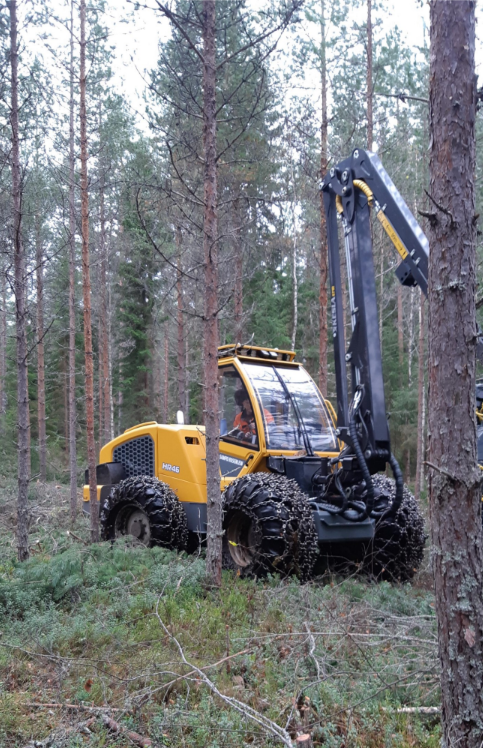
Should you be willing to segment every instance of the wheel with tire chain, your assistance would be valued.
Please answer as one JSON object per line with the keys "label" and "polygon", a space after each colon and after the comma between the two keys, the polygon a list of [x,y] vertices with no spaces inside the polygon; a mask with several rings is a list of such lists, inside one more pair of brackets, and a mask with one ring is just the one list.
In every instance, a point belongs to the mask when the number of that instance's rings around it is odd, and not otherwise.
{"label": "wheel with tire chain", "polygon": [[133,536],[146,546],[161,546],[169,549],[182,550],[186,548],[188,538],[187,519],[186,514],[176,495],[170,487],[156,478],[148,476],[126,478],[114,487],[106,500],[102,503],[100,512],[101,535],[103,540],[113,540],[122,536]]}
{"label": "wheel with tire chain", "polygon": [[244,575],[260,576],[268,572],[278,572],[284,575],[294,573],[303,581],[309,580],[318,552],[318,539],[312,511],[306,497],[296,482],[281,476],[265,473],[255,473],[236,480],[228,486],[223,495],[224,520],[223,561],[225,567],[235,569]]}
{"label": "wheel with tire chain", "polygon": [[[421,564],[423,557],[426,538],[424,520],[415,498],[408,488],[404,486],[402,503],[396,513],[390,512],[377,521],[374,539],[367,551],[363,564],[364,571],[374,577],[391,581],[407,582],[411,580]],[[375,489],[391,497],[395,497],[395,481],[383,475],[374,475],[372,478]]]}

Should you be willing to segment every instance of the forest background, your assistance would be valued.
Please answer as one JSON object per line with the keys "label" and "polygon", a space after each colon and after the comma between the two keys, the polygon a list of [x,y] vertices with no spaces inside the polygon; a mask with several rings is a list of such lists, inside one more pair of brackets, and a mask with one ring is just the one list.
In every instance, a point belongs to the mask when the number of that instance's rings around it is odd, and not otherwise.
{"label": "forest background", "polygon": [[[220,342],[248,342],[294,350],[332,400],[335,387],[330,346],[327,363],[321,362],[320,267],[324,252],[318,186],[322,171],[372,139],[385,167],[415,215],[427,209],[428,88],[429,40],[424,23],[424,7],[414,4],[417,43],[412,44],[396,25],[387,4],[372,2],[372,62],[368,63],[367,2],[310,0],[295,14],[279,45],[269,54],[253,49],[224,68],[218,91],[226,108],[218,126]],[[203,261],[200,64],[178,31],[172,29],[156,9],[128,3],[114,9],[109,2],[87,3],[87,110],[89,221],[96,443],[98,447],[129,426],[148,420],[173,422],[179,408],[189,423],[203,423]],[[19,69],[22,235],[26,256],[25,277],[32,479],[69,481],[69,444],[76,440],[76,482],[81,483],[86,461],[86,434],[79,172],[78,100],[79,56],[78,7],[74,8],[72,58],[70,42],[70,2],[50,7],[40,3],[19,3]],[[417,494],[422,484],[426,421],[426,348],[424,316],[419,289],[402,289],[393,274],[398,260],[377,227],[373,228],[386,392],[394,450]],[[1,251],[0,256],[0,450],[4,475],[15,474],[17,420],[14,275],[11,210],[9,32],[6,11],[0,17],[0,162]],[[69,106],[71,78],[75,120],[75,212],[74,281],[75,309],[75,429],[70,423],[69,374],[69,246]],[[225,49],[243,47],[263,20],[263,11],[247,2],[238,22],[226,27]],[[140,31],[133,40],[132,31],[148,26],[152,46],[160,38],[152,69],[142,70],[146,60]],[[321,154],[321,89],[324,76],[327,84],[327,152]],[[176,8],[189,16],[196,5],[180,0]],[[477,177],[477,205],[482,205],[481,183]],[[372,108],[371,135],[368,131],[368,106]]]}
{"label": "forest background", "polygon": [[[439,745],[439,678],[434,608],[428,557],[412,587],[367,584],[356,578],[308,587],[274,577],[258,582],[231,577],[229,585],[209,585],[200,559],[124,544],[89,544],[85,518],[74,522],[87,454],[92,467],[98,447],[125,428],[144,420],[174,421],[179,408],[189,423],[210,423],[208,397],[207,319],[206,140],[204,136],[207,18],[215,3],[185,0],[114,4],[9,0],[0,10],[0,501],[0,612],[4,618],[0,642],[0,744],[25,746],[25,740],[63,730],[62,745],[79,744],[72,731],[103,745],[109,733],[135,728],[149,733],[158,744],[221,745],[243,733],[249,744],[291,743],[308,729],[316,745],[353,746]],[[217,118],[217,164],[218,232],[209,261],[217,266],[216,317],[222,344],[233,340],[295,349],[325,394],[334,399],[335,382],[327,326],[324,225],[318,183],[322,174],[358,146],[375,150],[422,226],[431,209],[428,194],[428,115],[429,41],[424,21],[417,41],[409,41],[394,24],[395,16],[378,0],[281,0],[260,6],[248,0],[216,2]],[[374,250],[386,392],[394,450],[418,498],[424,486],[427,394],[425,306],[418,289],[401,288],[393,274],[398,260],[375,225]],[[414,1],[404,23],[409,28],[425,18],[426,7]],[[148,27],[149,58],[133,42],[133,32]],[[87,709],[103,718],[73,725],[65,717]],[[477,147],[476,212],[481,212],[481,158]],[[464,616],[466,646],[473,648],[476,636]],[[18,468],[17,518],[11,497]],[[13,560],[13,527],[17,531],[18,561]],[[216,668],[216,686],[203,671]],[[212,443],[217,442],[218,426],[212,418]],[[183,674],[173,672],[173,650]],[[476,304],[483,307],[483,294],[478,286]],[[91,541],[98,537],[92,513]],[[185,653],[202,667],[194,671]],[[212,694],[203,697],[201,681]]]}

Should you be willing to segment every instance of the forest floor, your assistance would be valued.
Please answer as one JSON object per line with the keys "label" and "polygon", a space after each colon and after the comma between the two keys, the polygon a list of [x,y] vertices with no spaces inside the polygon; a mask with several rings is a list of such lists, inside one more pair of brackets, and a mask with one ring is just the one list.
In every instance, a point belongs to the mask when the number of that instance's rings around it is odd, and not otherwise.
{"label": "forest floor", "polygon": [[310,733],[315,746],[347,748],[437,747],[440,741],[437,641],[433,599],[427,568],[423,568],[412,585],[375,584],[359,578],[341,579],[325,576],[302,586],[297,580],[272,577],[259,581],[243,579],[224,571],[222,589],[213,589],[206,582],[203,558],[125,543],[88,545],[88,521],[81,515],[72,531],[69,527],[68,487],[52,484],[31,486],[31,559],[22,565],[16,562],[15,536],[15,485],[0,477],[0,747],[11,748],[51,748],[161,746],[204,748],[289,745],[300,733]]}

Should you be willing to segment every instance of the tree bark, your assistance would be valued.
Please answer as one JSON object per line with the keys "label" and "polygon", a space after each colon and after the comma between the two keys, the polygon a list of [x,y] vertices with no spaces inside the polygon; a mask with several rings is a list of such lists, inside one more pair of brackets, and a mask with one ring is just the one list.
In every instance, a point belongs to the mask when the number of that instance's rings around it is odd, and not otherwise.
{"label": "tree bark", "polygon": [[163,416],[163,423],[167,423],[169,416],[169,336],[169,327],[167,322],[165,328],[164,355],[164,383]]}
{"label": "tree bark", "polygon": [[28,509],[28,490],[30,478],[30,426],[28,384],[27,341],[26,325],[27,321],[25,255],[22,237],[22,192],[20,166],[19,127],[17,19],[17,0],[9,0],[8,5],[10,17],[10,56],[11,78],[11,126],[12,142],[11,159],[12,181],[14,265],[15,274],[14,285],[16,313],[16,343],[17,389],[18,492],[17,499],[17,551],[19,562],[29,558],[28,537],[29,514]]}
{"label": "tree bark", "polygon": [[6,288],[7,284],[6,279],[6,269],[2,267],[0,278],[0,302],[1,306],[0,315],[0,433],[4,433],[5,423],[4,423],[7,405],[6,388],[6,373],[7,369],[6,365],[7,361],[7,307]]}
{"label": "tree bark", "polygon": [[96,477],[96,458],[94,424],[94,386],[91,310],[91,292],[89,246],[89,208],[87,158],[86,75],[86,38],[85,34],[86,12],[86,0],[81,0],[80,5],[80,130],[81,152],[81,213],[82,247],[83,296],[84,310],[84,335],[86,422],[89,482],[90,514],[91,542],[99,542],[99,520]]}
{"label": "tree bark", "polygon": [[296,197],[295,178],[293,162],[292,141],[290,137],[290,163],[292,187],[293,191],[291,205],[293,238],[292,243],[292,279],[293,301],[293,313],[291,343],[291,349],[295,350],[298,322],[298,285],[297,266],[298,258],[297,235],[297,228],[295,207],[296,201]]}
{"label": "tree bark", "polygon": [[186,401],[185,396],[185,389],[186,377],[185,373],[184,326],[183,284],[182,260],[181,256],[182,244],[182,233],[181,229],[178,225],[176,228],[176,242],[178,255],[177,260],[177,358],[177,373],[178,395],[178,409],[185,412]]}
{"label": "tree bark", "polygon": [[399,378],[400,386],[402,383],[402,368],[404,357],[404,349],[403,326],[403,316],[402,293],[402,287],[400,283],[398,283],[397,290],[397,317],[398,339],[398,354],[400,371],[399,372]]}
{"label": "tree bark", "polygon": [[235,286],[234,291],[235,343],[243,343],[243,255],[241,238],[242,224],[240,209],[240,200],[238,197],[234,202],[234,239],[235,261]]}
{"label": "tree bark", "polygon": [[74,118],[74,0],[71,1],[70,36],[70,90],[69,113],[69,365],[68,379],[69,445],[70,494],[70,511],[71,523],[74,524],[77,514],[77,446],[76,437],[77,417],[76,394],[76,309],[75,286],[76,258],[75,235],[76,225],[75,202],[75,141]]}
{"label": "tree bark", "polygon": [[[323,396],[327,398],[327,291],[328,257],[325,210],[322,191],[320,193],[320,268],[319,291],[319,388]],[[325,13],[325,0],[321,0],[321,94],[322,98],[321,137],[321,180],[325,177],[328,167],[328,150],[327,85],[326,42]]]}
{"label": "tree bark", "polygon": [[203,235],[205,288],[204,340],[204,371],[207,501],[207,573],[213,584],[217,586],[221,584],[222,529],[222,514],[219,465],[219,419],[217,351],[219,340],[218,317],[218,234],[217,209],[216,117],[216,15],[215,0],[203,0],[203,136],[204,158],[204,212]]}
{"label": "tree bark", "polygon": [[37,375],[38,435],[39,467],[40,481],[45,482],[47,477],[46,472],[47,461],[46,446],[46,415],[45,382],[44,330],[44,304],[43,281],[43,253],[41,237],[40,215],[36,215],[36,280],[37,302]]}
{"label": "tree bark", "polygon": [[100,313],[99,358],[99,365],[100,380],[99,387],[102,406],[102,430],[100,434],[101,445],[106,443],[112,438],[111,411],[110,356],[109,313],[108,302],[108,248],[106,238],[105,194],[105,185],[104,174],[102,174],[100,188],[100,204],[99,208],[100,228],[100,276],[99,291]]}
{"label": "tree bark", "polygon": [[189,383],[190,385],[189,367],[190,359],[189,336],[189,329],[186,325],[185,340],[185,423],[190,423],[190,390]]}
{"label": "tree bark", "polygon": [[430,397],[429,422],[429,477],[431,525],[441,677],[443,740],[445,746],[480,747],[483,740],[483,563],[481,529],[481,475],[476,461],[475,374],[476,322],[475,315],[475,264],[476,230],[474,178],[475,163],[476,76],[474,63],[475,45],[475,3],[468,0],[431,1],[430,108],[430,188],[431,196],[429,294],[429,375]]}
{"label": "tree bark", "polygon": [[367,146],[368,150],[372,150],[373,146],[373,54],[372,43],[373,39],[372,28],[372,0],[367,0],[367,63],[366,86],[367,125]]}
{"label": "tree bark", "polygon": [[418,423],[417,446],[417,461],[416,466],[415,489],[414,494],[416,499],[419,503],[421,493],[422,485],[424,454],[424,436],[425,422],[424,414],[425,403],[424,399],[425,383],[424,331],[425,318],[424,309],[424,303],[425,299],[424,294],[420,291],[419,324],[418,361]]}
{"label": "tree bark", "polygon": [[414,350],[414,288],[411,288],[410,292],[409,303],[408,337],[408,387],[412,387],[413,377],[412,369]]}

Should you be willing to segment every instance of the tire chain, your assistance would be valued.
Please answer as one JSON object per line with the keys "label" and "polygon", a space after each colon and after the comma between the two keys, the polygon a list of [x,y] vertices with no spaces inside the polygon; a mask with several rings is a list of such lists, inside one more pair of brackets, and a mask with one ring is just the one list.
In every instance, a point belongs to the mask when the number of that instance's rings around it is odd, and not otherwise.
{"label": "tire chain", "polygon": [[318,552],[318,538],[312,512],[305,495],[294,480],[268,473],[255,473],[235,480],[228,486],[223,495],[223,508],[226,517],[237,510],[242,512],[255,522],[259,543],[255,561],[244,572],[257,574],[269,571],[277,571],[283,574],[295,572],[302,581],[307,581],[310,577]]}
{"label": "tire chain", "polygon": [[103,540],[113,540],[115,535],[115,522],[118,511],[128,504],[132,504],[146,513],[149,520],[151,536],[150,546],[156,545],[175,550],[182,550],[186,548],[188,539],[187,516],[175,493],[168,485],[151,476],[139,476],[125,479],[113,487],[108,497],[101,506],[100,512],[101,534]]}
{"label": "tire chain", "polygon": [[[425,533],[424,521],[415,498],[408,488],[404,485],[403,498],[396,515],[389,513],[381,518],[376,525],[375,536],[364,562],[364,571],[374,576],[394,581],[404,582],[412,579],[423,559],[425,542],[427,537]],[[395,484],[393,480],[382,475],[374,475],[372,479],[375,487],[388,496],[395,497]]]}

